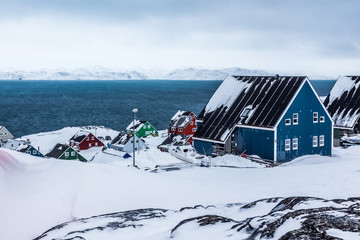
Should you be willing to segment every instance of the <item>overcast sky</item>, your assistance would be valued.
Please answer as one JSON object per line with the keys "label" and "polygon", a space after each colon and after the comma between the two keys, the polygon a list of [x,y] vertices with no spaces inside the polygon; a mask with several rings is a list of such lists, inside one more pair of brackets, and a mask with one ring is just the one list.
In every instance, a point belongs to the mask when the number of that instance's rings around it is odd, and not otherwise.
{"label": "overcast sky", "polygon": [[239,67],[289,73],[316,74],[323,75],[360,74],[360,1],[356,0],[220,0],[117,0],[14,0],[8,1],[0,0],[0,68],[38,69],[43,68],[73,68],[100,65],[111,68],[144,69],[157,68],[168,69],[190,67],[220,68],[225,67]]}

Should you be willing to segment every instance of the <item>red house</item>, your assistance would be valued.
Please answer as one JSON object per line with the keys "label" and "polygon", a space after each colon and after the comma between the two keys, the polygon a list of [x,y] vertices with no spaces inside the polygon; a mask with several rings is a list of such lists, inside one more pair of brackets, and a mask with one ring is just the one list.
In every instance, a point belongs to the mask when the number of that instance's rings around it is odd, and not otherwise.
{"label": "red house", "polygon": [[[168,134],[171,135],[186,135],[191,136],[196,132],[197,128],[196,120],[196,116],[193,112],[187,111],[183,111],[179,110],[172,118],[170,124],[169,123]],[[188,143],[192,144],[193,140],[194,139],[190,138]]]}
{"label": "red house", "polygon": [[72,147],[76,147],[80,150],[86,150],[93,147],[101,147],[105,145],[96,137],[92,134],[93,133],[82,131],[78,131],[70,140],[69,145]]}

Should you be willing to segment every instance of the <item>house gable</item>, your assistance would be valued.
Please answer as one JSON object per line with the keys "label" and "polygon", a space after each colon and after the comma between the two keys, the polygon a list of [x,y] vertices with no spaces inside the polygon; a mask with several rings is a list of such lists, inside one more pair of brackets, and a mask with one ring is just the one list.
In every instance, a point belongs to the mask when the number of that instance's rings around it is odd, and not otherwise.
{"label": "house gable", "polygon": [[307,79],[303,76],[236,76],[226,78],[212,97],[199,116],[199,123],[202,121],[194,135],[194,139],[199,139],[217,142],[221,142],[225,143],[237,125],[240,125],[252,127],[273,128],[302,83]]}
{"label": "house gable", "polygon": [[3,126],[0,126],[0,140],[14,139],[12,138],[14,138],[12,134]]}
{"label": "house gable", "polygon": [[[303,155],[312,154],[331,155],[332,147],[332,120],[321,101],[307,79],[287,107],[287,108],[278,122],[275,127],[275,144],[274,148],[275,156],[275,161],[289,161],[295,158]],[[317,141],[317,146],[313,148],[313,136]],[[323,140],[323,146],[320,146],[320,135]]]}

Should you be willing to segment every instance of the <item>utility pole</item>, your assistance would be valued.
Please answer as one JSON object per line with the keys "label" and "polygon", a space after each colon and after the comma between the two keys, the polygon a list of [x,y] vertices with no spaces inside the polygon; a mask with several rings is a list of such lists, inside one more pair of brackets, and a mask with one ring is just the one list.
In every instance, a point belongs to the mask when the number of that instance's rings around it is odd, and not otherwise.
{"label": "utility pole", "polygon": [[135,109],[132,110],[134,118],[133,123],[133,167],[135,167],[136,166],[135,161],[135,137],[136,133],[135,128],[135,124],[136,118],[135,113],[139,112],[137,111],[139,110],[135,108]]}

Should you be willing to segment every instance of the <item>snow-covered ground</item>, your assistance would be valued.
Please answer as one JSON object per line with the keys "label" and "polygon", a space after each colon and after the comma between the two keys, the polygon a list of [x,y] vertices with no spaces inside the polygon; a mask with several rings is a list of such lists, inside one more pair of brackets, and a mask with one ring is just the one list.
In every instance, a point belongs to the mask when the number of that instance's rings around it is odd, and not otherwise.
{"label": "snow-covered ground", "polygon": [[[143,235],[126,235],[130,230],[118,234],[107,230],[109,239],[115,235],[127,239],[169,239],[171,230],[165,227],[173,228],[183,219],[204,214],[215,214],[240,220],[245,218],[235,214],[240,210],[224,208],[230,203],[244,204],[264,198],[300,196],[308,196],[329,199],[343,199],[360,196],[360,146],[354,146],[346,149],[334,148],[334,157],[312,156],[304,156],[293,161],[274,168],[266,168],[247,162],[239,164],[243,160],[230,156],[211,159],[219,165],[236,165],[244,168],[203,167],[191,167],[183,168],[179,171],[166,171],[150,172],[156,165],[181,164],[183,163],[167,153],[160,152],[155,146],[161,143],[162,138],[145,138],[146,143],[150,145],[150,149],[137,154],[137,164],[141,169],[131,167],[132,159],[124,159],[119,151],[109,150],[105,152],[99,151],[91,163],[38,158],[14,151],[0,148],[0,239],[33,239],[52,227],[63,222],[109,213],[145,208],[154,208],[169,209],[176,212],[175,220],[166,223],[160,219],[143,228],[152,230],[142,232]],[[51,148],[56,137],[68,132],[68,136],[63,136],[64,141],[74,135],[70,127],[52,133],[37,134],[29,136],[35,145],[36,140],[42,149]],[[221,239],[217,227],[200,229],[190,222],[176,231],[175,239],[187,239],[192,230],[199,240],[203,231],[209,230],[213,235],[206,235],[208,239]],[[191,207],[198,204],[216,206],[216,210],[208,212],[197,212],[193,214],[176,214],[182,207]],[[254,209],[248,216],[255,217],[273,208],[275,204]],[[328,232],[334,235],[352,235],[335,229]],[[296,227],[298,223],[290,223],[283,231]],[[155,226],[163,226],[161,231],[154,235]],[[96,235],[95,239],[107,239],[102,235]],[[222,224],[220,230],[232,225]],[[81,228],[81,222],[73,222]],[[234,237],[241,240],[240,235]]]}

